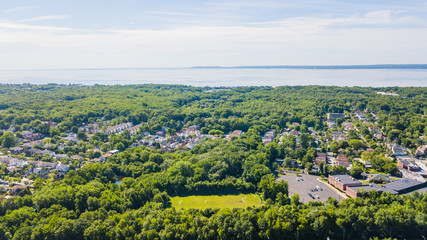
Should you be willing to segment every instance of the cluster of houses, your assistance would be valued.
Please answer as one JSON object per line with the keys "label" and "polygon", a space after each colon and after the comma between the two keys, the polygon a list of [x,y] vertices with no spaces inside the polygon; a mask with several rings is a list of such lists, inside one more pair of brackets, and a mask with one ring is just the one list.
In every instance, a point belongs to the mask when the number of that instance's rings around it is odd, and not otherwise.
{"label": "cluster of houses", "polygon": [[371,132],[373,137],[378,140],[382,140],[387,141],[388,139],[384,134],[378,127],[374,126],[370,126],[369,125],[368,130]]}
{"label": "cluster of houses", "polygon": [[[2,156],[0,159],[1,164],[6,166],[8,171],[12,173],[19,172],[21,177],[27,177],[33,175],[33,174],[39,177],[46,178],[50,173],[54,173],[56,178],[63,178],[69,170],[69,165],[58,162],[48,162],[28,160],[24,159],[20,159],[12,157]],[[32,188],[32,186],[14,182],[0,180],[0,192],[3,193],[7,192],[10,194],[7,196],[12,196],[17,195],[23,192],[23,190]],[[24,167],[29,166],[30,167]]]}
{"label": "cluster of houses", "polygon": [[[393,194],[402,194],[413,191],[420,188],[425,187],[427,183],[424,178],[427,177],[427,167],[424,161],[417,159],[413,157],[407,156],[407,149],[399,144],[391,142],[387,142],[387,138],[379,128],[366,121],[366,116],[361,112],[356,112],[355,115],[358,120],[370,125],[368,129],[375,139],[383,140],[386,141],[386,145],[391,151],[393,156],[397,158],[397,164],[398,174],[403,178],[400,180],[390,181],[387,176],[379,174],[371,175],[372,179],[370,180],[380,179],[380,182],[388,182],[380,186],[374,183],[370,183],[364,184],[350,176],[345,174],[330,175],[328,179],[329,183],[338,189],[344,192],[351,197],[357,197],[363,192],[375,191],[380,193],[383,192],[389,192]],[[333,158],[333,153],[318,153],[315,162],[317,165],[321,162],[326,163],[330,160],[331,164],[337,166],[344,166],[349,167],[350,163],[344,154],[340,154],[335,158]],[[344,116],[337,114],[328,114],[328,124],[332,128],[335,124],[335,119]],[[427,146],[420,146],[414,155],[418,157],[427,156]],[[332,140],[345,140],[345,134],[337,131],[332,134]],[[355,127],[345,121],[343,124],[345,130],[351,130]],[[370,162],[365,162],[366,167],[370,167]],[[376,115],[372,114],[377,121],[378,118]]]}
{"label": "cluster of houses", "polygon": [[194,125],[184,129],[171,136],[167,137],[166,132],[167,128],[164,128],[154,134],[150,134],[149,132],[144,132],[141,134],[145,137],[132,145],[132,147],[145,146],[155,149],[157,148],[156,144],[165,152],[170,152],[177,149],[191,149],[198,144],[205,138],[214,139],[218,137],[214,136],[215,135],[202,134],[198,125]]}
{"label": "cluster of houses", "polygon": [[104,132],[105,133],[108,135],[112,134],[113,133],[120,133],[127,129],[129,129],[133,127],[133,124],[129,122],[125,123],[123,123],[113,126],[108,127]]}
{"label": "cluster of houses", "polygon": [[0,193],[4,193],[8,192],[10,194],[2,198],[0,198],[0,200],[6,199],[13,196],[20,195],[18,194],[25,192],[22,190],[29,189],[32,187],[24,184],[10,184],[10,183],[6,181],[0,180]]}
{"label": "cluster of houses", "polygon": [[[0,159],[0,162],[5,165],[10,172],[15,172],[19,171],[24,176],[28,176],[33,174],[44,177],[53,172],[56,174],[64,174],[69,170],[69,166],[60,162],[64,159],[67,158],[81,162],[85,162],[85,158],[77,155],[71,156],[64,154],[59,154],[47,149],[52,149],[49,144],[43,144],[44,135],[30,131],[22,131],[23,139],[18,139],[24,143],[17,147],[10,148],[10,152],[15,155],[24,154],[27,156],[44,155],[48,155],[53,158],[57,159],[57,163],[26,160],[10,157],[4,157]],[[170,152],[179,149],[192,149],[205,138],[218,138],[215,136],[201,133],[199,126],[194,125],[181,130],[173,135],[167,136],[166,131],[169,129],[165,127],[154,134],[147,132],[140,133],[144,138],[134,143],[130,147],[146,146]],[[427,172],[426,165],[413,158],[408,160],[405,148],[395,143],[387,142],[387,146],[392,150],[394,156],[398,157],[398,169],[404,180],[408,179],[423,183],[423,177],[427,177]],[[111,126],[105,121],[103,125],[108,127],[100,128],[97,123],[93,124],[84,125],[78,128],[79,131],[91,134],[98,132],[102,132],[108,135],[122,133],[126,130],[135,135],[142,125],[134,125],[129,122]],[[343,166],[350,170],[351,163],[345,154],[340,153],[336,156],[333,152],[323,153],[319,151],[314,161],[315,165],[312,171],[319,171],[318,165],[321,163],[336,166]],[[332,140],[339,141],[347,141],[347,136],[351,130],[355,130],[353,123],[349,121],[343,121],[343,131],[334,131],[332,134]],[[347,116],[343,113],[327,113],[327,124],[332,129],[336,124],[336,120],[340,118],[345,120]],[[297,129],[298,123],[291,123],[296,129],[284,129],[284,132],[279,136],[288,135],[292,135],[296,137],[297,146],[299,146],[299,140],[300,133]],[[276,135],[276,129],[268,130],[262,137],[263,144],[271,143]],[[373,134],[374,138],[379,139],[387,140],[382,131],[374,126],[369,126],[369,131]],[[113,150],[102,155],[98,158],[91,159],[89,162],[103,162],[109,157],[118,153],[118,150]],[[357,185],[350,186],[349,191],[354,191],[346,194],[353,196],[355,191],[362,188],[368,189],[370,188],[374,189],[378,186],[372,185]],[[70,132],[61,139],[77,143],[81,141],[76,134]],[[240,130],[235,130],[225,136],[225,139],[230,140],[234,137],[240,137],[244,132]],[[418,148],[416,152],[416,156],[427,156],[427,144]],[[368,124],[366,121],[366,117],[363,112],[356,112],[355,116],[361,121]],[[309,128],[316,143],[320,143],[316,132],[313,128]],[[66,143],[61,143],[56,146],[59,152],[67,146]],[[53,122],[42,122],[51,126],[58,126]],[[22,172],[23,167],[32,164],[29,168]],[[372,114],[375,119],[379,119],[376,115]]]}
{"label": "cluster of houses", "polygon": [[271,143],[274,139],[276,134],[276,130],[274,129],[267,131],[262,138],[263,143],[266,144]]}
{"label": "cluster of houses", "polygon": [[4,157],[0,157],[0,162],[7,167],[8,171],[12,172],[21,171],[24,166],[32,164],[31,168],[27,168],[26,172],[22,173],[22,176],[28,176],[34,174],[41,176],[51,172],[65,172],[69,171],[69,165],[61,163],[60,161],[56,162],[49,162],[29,160],[24,159],[20,159],[12,157],[2,156]]}
{"label": "cluster of houses", "polygon": [[422,182],[412,179],[404,179],[392,181],[382,185],[381,186],[377,184],[373,183],[367,183],[365,184],[348,175],[344,174],[339,174],[335,175],[329,175],[328,182],[336,188],[347,194],[350,197],[354,198],[360,196],[364,192],[375,191],[379,193],[386,192],[393,194],[402,194],[410,192],[418,189],[427,186],[426,181]]}
{"label": "cluster of houses", "polygon": [[380,92],[377,92],[377,94],[385,96],[395,96],[396,97],[400,95],[396,93],[394,93]]}
{"label": "cluster of houses", "polygon": [[318,152],[316,157],[314,161],[314,165],[312,169],[310,169],[314,172],[318,172],[319,170],[319,164],[322,163],[325,165],[327,164],[331,166],[343,166],[349,169],[351,168],[352,164],[349,160],[345,154],[338,154],[335,158],[335,153],[331,152],[326,153]]}

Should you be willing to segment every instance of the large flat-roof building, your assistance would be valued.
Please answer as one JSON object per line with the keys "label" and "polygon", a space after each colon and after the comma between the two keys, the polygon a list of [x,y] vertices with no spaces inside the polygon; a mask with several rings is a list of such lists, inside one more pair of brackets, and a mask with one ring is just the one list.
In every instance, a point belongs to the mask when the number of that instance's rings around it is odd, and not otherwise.
{"label": "large flat-roof building", "polygon": [[393,194],[398,194],[398,192],[392,189],[386,188],[383,187],[373,183],[369,183],[371,184],[364,184],[357,186],[351,186],[347,187],[346,194],[352,198],[356,198],[358,196],[364,191],[366,192],[375,191],[379,193],[385,192],[389,192]]}
{"label": "large flat-roof building", "polygon": [[329,175],[328,180],[330,184],[343,191],[346,191],[347,187],[354,186],[359,186],[363,184],[352,177],[346,174],[338,174],[336,175]]}
{"label": "large flat-roof building", "polygon": [[421,170],[420,166],[417,165],[414,160],[416,160],[417,159],[412,160],[409,158],[399,158],[398,161],[397,165],[400,167],[404,168],[410,171],[419,171]]}
{"label": "large flat-roof building", "polygon": [[403,194],[409,192],[410,192],[423,187],[427,185],[427,182],[421,182],[413,179],[405,178],[405,179],[393,181],[384,185],[381,187],[391,189],[395,191],[399,194]]}

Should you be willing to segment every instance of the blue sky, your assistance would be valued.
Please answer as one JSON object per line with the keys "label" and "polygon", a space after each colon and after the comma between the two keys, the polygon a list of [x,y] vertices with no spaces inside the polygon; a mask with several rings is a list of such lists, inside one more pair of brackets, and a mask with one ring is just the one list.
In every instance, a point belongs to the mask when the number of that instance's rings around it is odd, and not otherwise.
{"label": "blue sky", "polygon": [[404,63],[427,63],[427,1],[336,1],[332,0],[266,1],[194,1],[94,0],[87,1],[77,0],[2,0],[0,4],[0,69],[92,68],[123,67],[182,67],[207,65],[226,66],[257,65],[326,65]]}

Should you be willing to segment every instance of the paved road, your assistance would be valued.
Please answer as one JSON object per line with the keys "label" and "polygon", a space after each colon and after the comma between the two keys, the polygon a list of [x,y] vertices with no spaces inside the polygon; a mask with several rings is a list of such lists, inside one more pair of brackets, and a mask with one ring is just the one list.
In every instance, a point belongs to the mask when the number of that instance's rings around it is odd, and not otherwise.
{"label": "paved road", "polygon": [[[324,203],[326,202],[329,196],[333,197],[340,201],[344,199],[343,194],[339,194],[338,191],[327,184],[318,180],[319,177],[314,175],[300,174],[300,177],[298,177],[293,173],[288,173],[285,175],[278,176],[280,180],[284,180],[288,182],[289,190],[289,196],[292,196],[297,193],[299,194],[301,202],[306,203],[310,201],[320,201]],[[323,191],[316,191],[312,192],[311,189],[316,189],[318,185]],[[312,194],[316,199],[311,198],[308,193]],[[303,181],[298,181],[296,178],[303,179]],[[318,200],[316,196],[319,196]]]}

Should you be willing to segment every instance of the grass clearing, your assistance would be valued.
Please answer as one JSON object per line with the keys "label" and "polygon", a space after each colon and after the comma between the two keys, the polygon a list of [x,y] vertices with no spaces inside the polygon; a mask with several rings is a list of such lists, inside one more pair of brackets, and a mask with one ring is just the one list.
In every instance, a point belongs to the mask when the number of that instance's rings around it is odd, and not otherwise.
{"label": "grass clearing", "polygon": [[251,206],[255,206],[257,207],[262,205],[261,199],[258,195],[254,194],[241,194],[237,195],[214,195],[198,196],[176,197],[172,197],[171,200],[172,206],[178,209],[182,208],[187,209],[193,208],[194,209],[219,208],[245,208]]}

